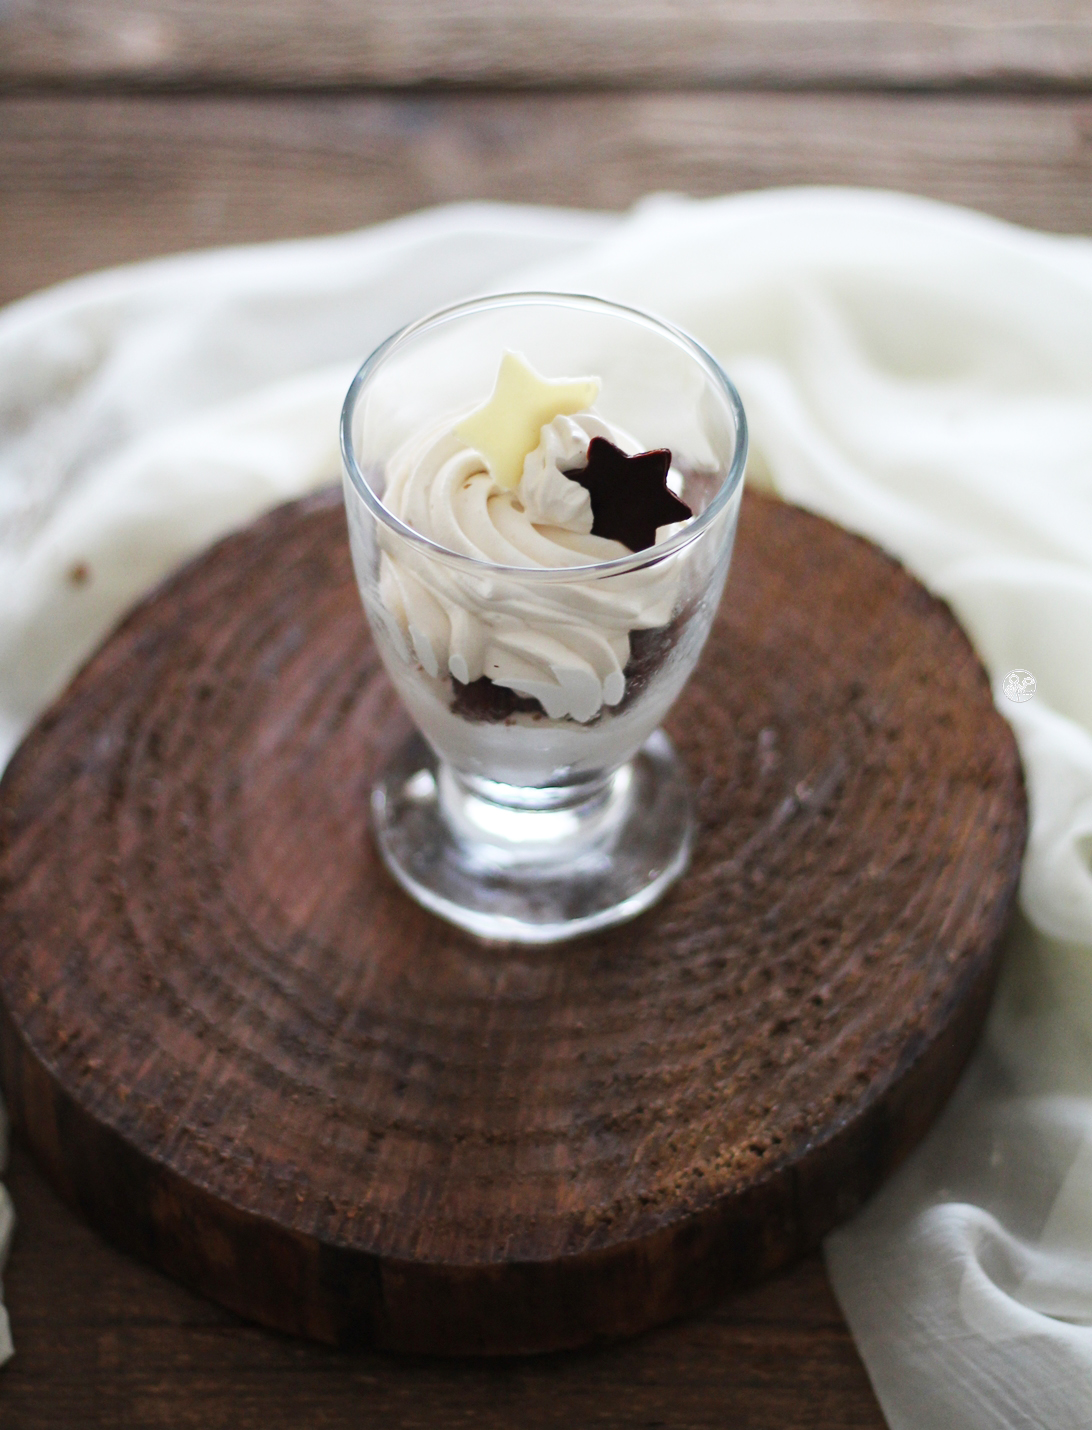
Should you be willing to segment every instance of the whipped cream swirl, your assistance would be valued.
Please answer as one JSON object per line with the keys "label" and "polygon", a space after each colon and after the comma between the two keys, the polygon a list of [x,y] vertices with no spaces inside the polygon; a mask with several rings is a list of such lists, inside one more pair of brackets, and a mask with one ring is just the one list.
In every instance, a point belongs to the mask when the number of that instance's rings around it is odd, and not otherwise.
{"label": "whipped cream swirl", "polygon": [[[611,577],[574,576],[572,581],[533,582],[508,573],[457,568],[385,530],[381,535],[380,596],[392,619],[386,626],[405,660],[413,654],[430,677],[440,678],[449,673],[465,685],[482,677],[539,701],[549,717],[588,721],[623,698],[630,631],[664,626],[671,618],[679,582],[675,557]],[[521,480],[513,492],[498,487],[480,454],[447,429],[408,442],[389,463],[384,505],[405,524],[449,550],[491,565],[531,569],[587,566],[632,554],[622,543],[590,534],[593,520],[589,492],[563,473],[586,466],[589,441],[599,435],[632,454],[638,445],[590,413],[559,416],[542,428],[539,445],[526,457]],[[679,528],[672,525],[657,532],[658,542]]]}

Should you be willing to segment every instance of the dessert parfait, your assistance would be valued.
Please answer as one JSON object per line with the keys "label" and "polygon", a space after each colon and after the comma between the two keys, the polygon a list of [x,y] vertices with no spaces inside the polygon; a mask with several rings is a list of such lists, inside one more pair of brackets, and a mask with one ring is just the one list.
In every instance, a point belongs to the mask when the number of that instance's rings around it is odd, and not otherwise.
{"label": "dessert parfait", "polygon": [[694,343],[650,318],[589,299],[544,295],[507,295],[439,314],[397,336],[366,364],[347,400],[342,427],[350,537],[362,597],[387,670],[424,740],[410,747],[377,784],[373,800],[379,845],[395,875],[422,903],[487,937],[543,942],[628,917],[656,897],[686,864],[690,824],[685,778],[658,726],[689,676],[708,632],[730,557],[745,449],[742,411],[727,379]]}
{"label": "dessert parfait", "polygon": [[[559,786],[611,759],[621,745],[636,747],[663,716],[689,671],[681,609],[681,554],[594,582],[579,579],[579,569],[614,562],[653,548],[692,520],[692,510],[675,494],[684,485],[667,449],[640,452],[637,440],[595,414],[599,380],[544,381],[519,353],[504,354],[492,396],[480,409],[412,439],[390,459],[383,503],[407,527],[491,570],[467,571],[430,560],[391,531],[382,534],[379,582],[391,674],[419,726],[466,772],[514,785]],[[576,579],[537,585],[521,577],[524,570],[570,570]]]}

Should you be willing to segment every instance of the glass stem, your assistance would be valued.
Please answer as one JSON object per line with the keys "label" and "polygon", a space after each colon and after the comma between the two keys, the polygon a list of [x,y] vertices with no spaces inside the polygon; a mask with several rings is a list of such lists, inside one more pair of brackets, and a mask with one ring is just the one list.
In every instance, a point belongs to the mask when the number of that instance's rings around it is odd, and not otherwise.
{"label": "glass stem", "polygon": [[548,865],[553,869],[609,839],[629,810],[633,769],[628,763],[609,773],[576,784],[534,789],[511,786],[460,773],[444,762],[437,773],[440,811],[451,832],[462,844],[484,850],[504,868],[515,864]]}

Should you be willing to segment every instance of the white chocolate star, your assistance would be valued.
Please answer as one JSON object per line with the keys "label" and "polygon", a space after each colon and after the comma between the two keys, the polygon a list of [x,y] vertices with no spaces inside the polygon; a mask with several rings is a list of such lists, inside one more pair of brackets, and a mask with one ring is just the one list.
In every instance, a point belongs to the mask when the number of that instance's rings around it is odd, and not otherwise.
{"label": "white chocolate star", "polygon": [[486,403],[463,420],[455,429],[457,436],[482,455],[495,482],[503,489],[514,490],[520,481],[526,456],[538,446],[542,427],[559,415],[569,415],[588,409],[598,396],[599,382],[597,378],[551,381],[538,375],[521,355],[508,350],[502,359],[493,393]]}

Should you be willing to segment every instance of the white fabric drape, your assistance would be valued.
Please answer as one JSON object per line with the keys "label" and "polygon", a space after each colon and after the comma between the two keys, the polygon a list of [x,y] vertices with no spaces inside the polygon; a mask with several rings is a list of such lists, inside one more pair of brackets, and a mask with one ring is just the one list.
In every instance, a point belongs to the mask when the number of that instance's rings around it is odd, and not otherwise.
{"label": "white fabric drape", "polygon": [[[0,313],[0,732],[5,752],[130,602],[181,559],[268,506],[336,477],[336,415],[353,366],[391,329],[431,307],[477,291],[533,286],[594,292],[655,310],[690,329],[723,361],[744,395],[755,443],[749,478],[880,542],[950,603],[983,657],[1023,755],[1033,815],[1018,920],[985,1043],[933,1134],[859,1218],[827,1241],[830,1275],[893,1428],[1092,1426],[1092,242],[1031,234],[973,214],[892,194],[800,189],[701,202],[657,197],[623,219],[483,205],[435,211],[356,235],[172,259],[77,281]],[[1031,669],[1039,685],[1034,700],[1015,706],[999,693],[1010,668]]]}

